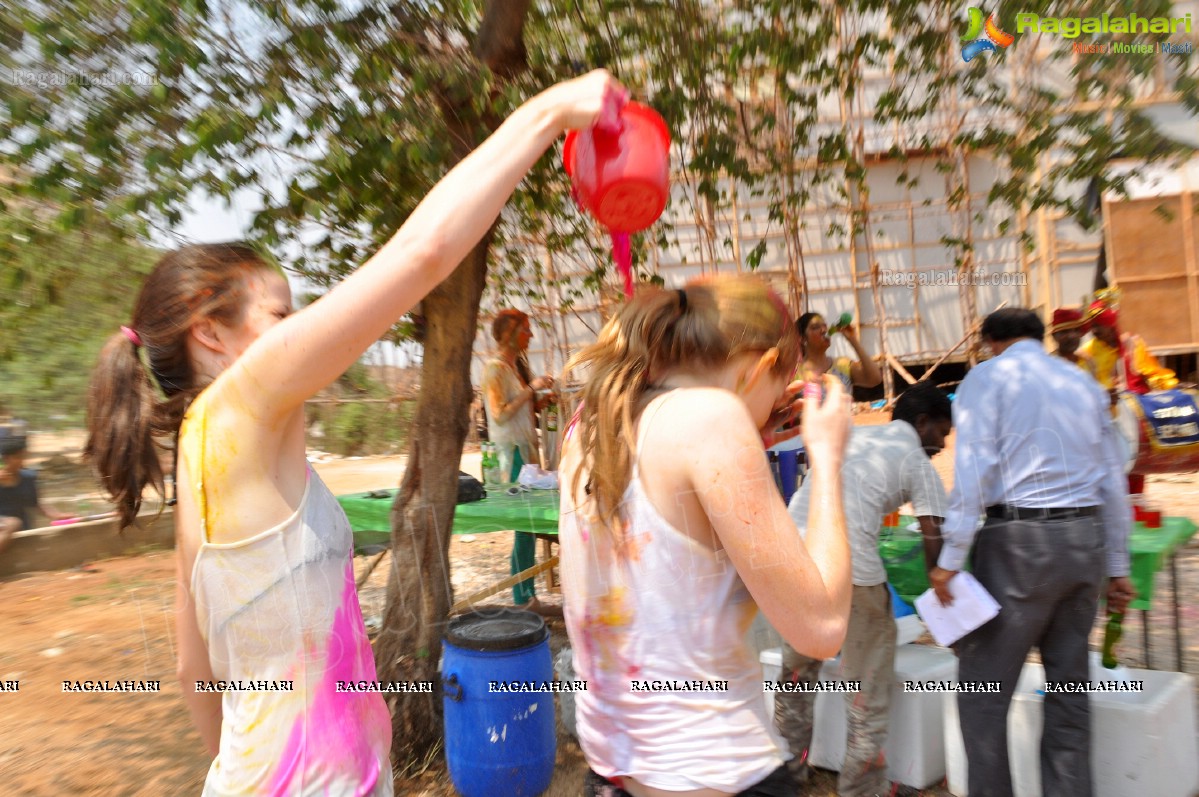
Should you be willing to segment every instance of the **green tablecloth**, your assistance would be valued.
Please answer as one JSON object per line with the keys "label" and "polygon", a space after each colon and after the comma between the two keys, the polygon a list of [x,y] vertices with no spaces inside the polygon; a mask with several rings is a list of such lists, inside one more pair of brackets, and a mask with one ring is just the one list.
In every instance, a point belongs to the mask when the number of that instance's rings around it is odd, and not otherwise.
{"label": "green tablecloth", "polygon": [[[1139,596],[1129,606],[1134,609],[1147,610],[1152,606],[1155,576],[1175,551],[1189,540],[1199,528],[1191,520],[1181,517],[1164,517],[1160,529],[1150,529],[1139,523],[1135,524],[1130,539],[1131,580]],[[904,600],[911,602],[928,588],[920,533],[905,528],[914,518],[903,517],[899,528],[882,530],[879,547],[890,582]]]}
{"label": "green tablecloth", "polygon": [[[453,534],[484,533],[506,530],[515,530],[533,533],[557,534],[559,512],[559,491],[530,491],[511,496],[494,489],[484,500],[456,506],[453,524]],[[1187,542],[1199,529],[1191,520],[1181,517],[1164,517],[1161,529],[1148,529],[1142,523],[1135,524],[1130,541],[1131,579],[1139,597],[1130,604],[1133,609],[1148,610],[1152,604],[1155,576],[1176,550]],[[882,529],[878,546],[890,582],[900,596],[909,603],[929,588],[920,533],[905,528],[916,519],[905,515],[897,528]],[[354,532],[356,548],[388,542],[391,504],[397,491],[393,489],[339,496],[338,500],[347,514]]]}
{"label": "green tablecloth", "polygon": [[457,505],[453,523],[453,534],[483,533],[505,530],[512,530],[542,534],[557,534],[558,528],[560,495],[557,490],[535,490],[511,496],[499,491],[489,491],[487,497],[480,501]]}
{"label": "green tablecloth", "polygon": [[[481,501],[457,505],[453,525],[453,534],[483,533],[506,530],[515,530],[533,533],[557,534],[560,494],[555,490],[535,490],[511,496],[499,490],[493,490]],[[338,496],[338,500],[346,513],[354,533],[356,547],[374,544],[384,544],[388,541],[390,525],[390,511],[396,489]]]}
{"label": "green tablecloth", "polygon": [[1130,538],[1131,566],[1130,578],[1139,597],[1129,604],[1132,609],[1147,610],[1151,607],[1154,590],[1155,575],[1164,565],[1175,551],[1186,544],[1199,528],[1190,519],[1182,517],[1164,517],[1161,528],[1151,530],[1140,523],[1135,524]]}

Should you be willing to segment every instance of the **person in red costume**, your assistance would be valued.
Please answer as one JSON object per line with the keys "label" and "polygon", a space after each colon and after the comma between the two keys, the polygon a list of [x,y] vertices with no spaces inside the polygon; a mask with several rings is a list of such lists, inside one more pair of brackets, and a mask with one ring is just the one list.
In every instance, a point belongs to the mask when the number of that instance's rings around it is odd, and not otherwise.
{"label": "person in red costume", "polygon": [[[1179,384],[1174,372],[1162,366],[1150,352],[1142,338],[1130,332],[1120,333],[1117,293],[1110,291],[1102,293],[1089,307],[1087,315],[1093,337],[1081,348],[1080,353],[1091,358],[1095,368],[1095,378],[1112,394],[1114,405],[1118,393],[1125,391],[1142,394],[1158,390],[1170,390]],[[1139,495],[1144,493],[1144,474],[1129,473],[1129,494]]]}
{"label": "person in red costume", "polygon": [[1089,328],[1082,312],[1072,308],[1059,308],[1054,310],[1049,330],[1057,346],[1055,354],[1071,362],[1084,370],[1093,377],[1097,376],[1094,361],[1088,356],[1078,351],[1083,336]]}

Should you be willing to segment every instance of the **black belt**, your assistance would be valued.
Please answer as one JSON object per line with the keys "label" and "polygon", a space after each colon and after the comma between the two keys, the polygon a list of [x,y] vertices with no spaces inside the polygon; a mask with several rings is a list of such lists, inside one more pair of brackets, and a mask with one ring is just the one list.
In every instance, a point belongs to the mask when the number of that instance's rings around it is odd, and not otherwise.
{"label": "black belt", "polygon": [[1059,520],[1099,515],[1099,506],[1043,508],[1025,508],[1008,505],[993,505],[986,508],[986,514],[988,518],[1007,520]]}

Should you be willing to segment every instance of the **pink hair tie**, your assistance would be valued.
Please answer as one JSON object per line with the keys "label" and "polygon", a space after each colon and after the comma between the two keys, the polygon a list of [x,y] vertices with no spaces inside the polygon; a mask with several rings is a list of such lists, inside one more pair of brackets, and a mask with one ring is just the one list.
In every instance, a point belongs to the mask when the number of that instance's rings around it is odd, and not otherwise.
{"label": "pink hair tie", "polygon": [[131,328],[124,326],[120,326],[120,330],[129,341],[136,347],[141,347],[143,344],[139,335]]}

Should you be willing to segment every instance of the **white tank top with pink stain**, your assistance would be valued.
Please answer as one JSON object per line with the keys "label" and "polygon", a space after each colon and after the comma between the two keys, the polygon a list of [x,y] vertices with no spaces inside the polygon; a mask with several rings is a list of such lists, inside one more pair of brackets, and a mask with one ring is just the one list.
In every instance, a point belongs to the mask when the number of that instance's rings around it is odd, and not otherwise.
{"label": "white tank top with pink stain", "polygon": [[[376,681],[376,671],[358,600],[352,565],[352,531],[341,507],[317,475],[310,470],[303,497],[294,514],[279,525],[234,544],[207,543],[207,530],[195,560],[190,584],[200,629],[206,641],[215,678],[244,685],[254,682],[290,682],[292,690],[225,691],[222,698],[223,717],[219,753],[210,766],[203,794],[212,797],[232,795],[312,795],[389,797],[393,792],[389,757],[391,726],[388,709],[379,693],[337,691],[337,681]],[[196,445],[202,437],[202,402],[196,401],[180,434],[181,455],[194,457],[189,460],[203,515],[207,515],[202,481],[203,463]]]}
{"label": "white tank top with pink stain", "polygon": [[[764,779],[790,757],[767,715],[760,664],[745,639],[757,607],[726,554],[703,546],[668,523],[647,498],[634,463],[632,478],[624,496],[622,541],[617,543],[601,525],[575,511],[569,489],[563,488],[559,535],[566,626],[571,640],[576,677],[587,681],[587,690],[576,694],[578,735],[589,765],[604,777],[630,776],[648,786],[670,791],[710,788],[736,793]],[[716,681],[717,692],[704,689]]]}

